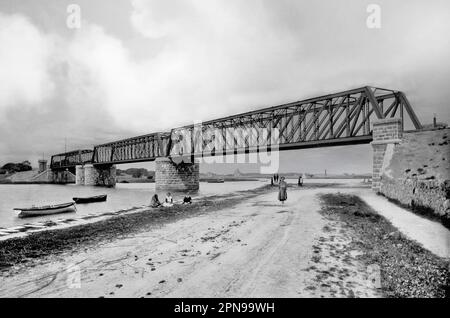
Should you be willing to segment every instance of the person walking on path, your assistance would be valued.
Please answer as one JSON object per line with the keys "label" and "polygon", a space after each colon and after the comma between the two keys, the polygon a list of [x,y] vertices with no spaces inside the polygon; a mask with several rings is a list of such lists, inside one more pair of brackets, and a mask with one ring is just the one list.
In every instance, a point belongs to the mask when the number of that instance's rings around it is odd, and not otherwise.
{"label": "person walking on path", "polygon": [[286,178],[282,177],[280,178],[279,187],[278,200],[282,202],[283,205],[284,203],[284,201],[287,200],[287,183],[283,180]]}

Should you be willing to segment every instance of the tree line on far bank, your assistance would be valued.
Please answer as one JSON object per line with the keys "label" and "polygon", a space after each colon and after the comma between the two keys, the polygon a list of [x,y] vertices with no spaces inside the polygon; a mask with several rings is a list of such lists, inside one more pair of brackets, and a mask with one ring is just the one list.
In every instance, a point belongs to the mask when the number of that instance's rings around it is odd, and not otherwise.
{"label": "tree line on far bank", "polygon": [[134,178],[145,178],[152,179],[154,176],[154,172],[152,171],[148,171],[147,169],[143,168],[128,168],[130,169],[123,170],[117,169],[116,174],[117,176],[121,176],[125,174],[128,175],[132,176]]}
{"label": "tree line on far bank", "polygon": [[4,165],[0,168],[0,174],[8,174],[25,171],[29,171],[32,170],[31,163],[28,161],[24,161],[20,163],[8,163]]}

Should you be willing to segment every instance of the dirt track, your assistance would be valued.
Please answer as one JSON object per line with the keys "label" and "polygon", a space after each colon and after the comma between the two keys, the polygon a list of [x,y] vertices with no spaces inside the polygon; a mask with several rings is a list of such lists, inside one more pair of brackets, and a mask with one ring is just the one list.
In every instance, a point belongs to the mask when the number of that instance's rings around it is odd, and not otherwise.
{"label": "dirt track", "polygon": [[339,223],[330,223],[319,214],[320,205],[317,195],[325,189],[289,190],[287,203],[283,206],[275,200],[276,192],[264,194],[243,202],[233,207],[177,221],[130,237],[87,249],[80,249],[76,254],[55,256],[52,259],[9,277],[2,276],[0,290],[0,297],[213,297],[364,297],[379,296],[379,291],[368,282],[366,269],[356,258],[359,251],[339,251],[351,238],[341,231]]}

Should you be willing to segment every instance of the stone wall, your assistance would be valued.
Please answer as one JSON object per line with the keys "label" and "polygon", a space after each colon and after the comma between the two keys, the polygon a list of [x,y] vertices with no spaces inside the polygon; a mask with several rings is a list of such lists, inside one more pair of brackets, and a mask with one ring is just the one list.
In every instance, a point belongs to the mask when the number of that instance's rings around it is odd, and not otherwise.
{"label": "stone wall", "polygon": [[76,166],[75,181],[76,185],[85,185],[85,175],[84,166],[80,165],[78,165]]}
{"label": "stone wall", "polygon": [[191,163],[181,163],[177,164],[173,162],[168,158],[157,158],[155,164],[155,173],[156,191],[179,191],[183,192],[196,191],[199,189],[199,162]]}
{"label": "stone wall", "polygon": [[30,181],[34,182],[45,183],[52,183],[54,178],[54,174],[51,169],[48,169],[41,173],[40,173],[32,178]]}
{"label": "stone wall", "polygon": [[388,126],[385,131],[378,125],[374,125],[374,140],[373,144],[374,150],[374,189],[389,198],[394,199],[403,204],[411,207],[428,209],[448,223],[450,219],[450,133],[450,128],[410,132],[405,132],[401,134],[393,133],[399,138],[391,138],[390,142],[380,143],[386,136],[381,136],[392,132]]}
{"label": "stone wall", "polygon": [[77,166],[77,172],[80,172],[79,182],[81,182],[77,184],[81,184],[82,175],[84,171],[84,185],[91,186],[103,186],[114,187],[116,184],[116,167],[113,165],[99,166],[95,166],[91,164],[86,164],[83,168]]}
{"label": "stone wall", "polygon": [[373,140],[372,144],[373,150],[373,169],[372,186],[373,190],[379,192],[381,184],[381,177],[383,168],[383,164],[385,161],[385,155],[389,156],[392,152],[394,145],[400,143],[402,136],[401,119],[390,119],[385,119],[379,120],[373,123]]}
{"label": "stone wall", "polygon": [[63,170],[65,171],[54,171],[50,174],[49,179],[50,179],[52,183],[61,183],[59,184],[74,183],[75,181],[75,175],[69,171],[67,170]]}
{"label": "stone wall", "polygon": [[97,185],[98,179],[98,172],[94,165],[90,164],[86,164],[84,167],[84,185],[89,186],[93,186]]}

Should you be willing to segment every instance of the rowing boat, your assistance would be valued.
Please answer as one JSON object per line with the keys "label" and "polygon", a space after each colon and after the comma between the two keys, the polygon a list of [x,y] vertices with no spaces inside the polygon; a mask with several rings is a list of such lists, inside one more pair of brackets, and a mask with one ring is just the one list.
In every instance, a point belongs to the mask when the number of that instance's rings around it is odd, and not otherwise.
{"label": "rowing boat", "polygon": [[57,214],[61,213],[76,212],[75,202],[68,202],[70,203],[65,203],[54,205],[49,205],[36,207],[24,208],[14,208],[14,210],[18,210],[20,211],[18,215],[19,218],[38,216]]}
{"label": "rowing boat", "polygon": [[210,179],[206,179],[206,182],[209,183],[224,183],[225,181],[224,179],[218,178],[212,178]]}
{"label": "rowing boat", "polygon": [[74,196],[73,201],[78,204],[83,203],[99,202],[106,201],[107,197],[106,193],[105,195],[101,195],[88,197],[75,197]]}

